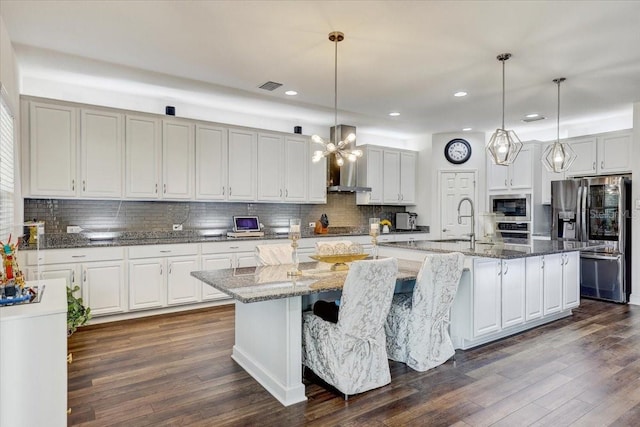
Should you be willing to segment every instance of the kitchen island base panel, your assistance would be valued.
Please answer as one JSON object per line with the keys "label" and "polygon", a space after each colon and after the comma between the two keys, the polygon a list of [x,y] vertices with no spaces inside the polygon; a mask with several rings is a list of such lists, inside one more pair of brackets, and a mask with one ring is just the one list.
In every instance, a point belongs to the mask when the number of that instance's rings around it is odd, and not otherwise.
{"label": "kitchen island base panel", "polygon": [[555,314],[546,316],[537,320],[525,322],[526,323],[496,332],[471,339],[464,338],[459,336],[451,335],[451,338],[455,349],[467,350],[482,345],[526,331],[531,329],[572,315],[572,310],[566,310]]}
{"label": "kitchen island base panel", "polygon": [[302,298],[297,296],[286,298],[249,303],[235,302],[235,343],[231,357],[282,404],[287,406],[306,401],[305,388],[302,382],[302,362],[301,358],[302,334]]}

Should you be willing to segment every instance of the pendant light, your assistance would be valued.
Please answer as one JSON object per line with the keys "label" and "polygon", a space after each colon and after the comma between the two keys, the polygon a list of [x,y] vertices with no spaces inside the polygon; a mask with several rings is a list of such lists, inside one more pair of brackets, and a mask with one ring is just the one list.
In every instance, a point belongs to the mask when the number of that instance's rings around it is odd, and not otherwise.
{"label": "pendant light", "polygon": [[499,165],[509,165],[514,162],[523,145],[513,130],[505,130],[504,120],[505,102],[505,61],[511,57],[511,53],[505,53],[497,56],[497,59],[502,62],[502,127],[496,130],[491,137],[485,150],[489,153],[494,164]]}
{"label": "pendant light", "polygon": [[547,146],[544,151],[542,157],[542,163],[548,171],[557,173],[567,171],[575,160],[577,156],[576,154],[569,144],[560,142],[560,84],[566,80],[566,78],[563,77],[552,80],[557,84],[557,136],[556,141],[552,144]]}
{"label": "pendant light", "polygon": [[338,43],[345,39],[343,32],[334,31],[329,34],[329,40],[334,43],[334,56],[335,60],[334,71],[334,118],[333,139],[326,142],[318,135],[312,135],[312,142],[324,145],[324,150],[315,150],[312,158],[313,162],[318,162],[324,157],[330,156],[331,154],[335,155],[337,165],[341,167],[344,163],[344,159],[354,162],[363,154],[361,150],[356,149],[352,150],[347,148],[350,144],[355,142],[356,137],[354,133],[351,133],[342,140],[338,141],[338,133],[337,117],[338,113],[337,100],[337,47]]}

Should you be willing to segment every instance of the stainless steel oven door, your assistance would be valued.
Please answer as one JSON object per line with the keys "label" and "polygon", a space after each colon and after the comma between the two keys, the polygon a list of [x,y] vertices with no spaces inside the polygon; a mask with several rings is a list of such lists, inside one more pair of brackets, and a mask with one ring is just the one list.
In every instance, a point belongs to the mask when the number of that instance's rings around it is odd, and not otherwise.
{"label": "stainless steel oven door", "polygon": [[581,273],[580,280],[581,296],[606,300],[622,303],[627,302],[626,290],[624,284],[624,270],[623,265],[624,259],[622,254],[610,254],[586,252],[581,252]]}

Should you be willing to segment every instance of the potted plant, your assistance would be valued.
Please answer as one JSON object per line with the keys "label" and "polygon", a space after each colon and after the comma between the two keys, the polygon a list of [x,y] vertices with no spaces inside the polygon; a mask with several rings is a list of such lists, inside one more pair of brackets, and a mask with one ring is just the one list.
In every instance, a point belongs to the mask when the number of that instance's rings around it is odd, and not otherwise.
{"label": "potted plant", "polygon": [[79,286],[73,287],[75,288],[67,287],[67,301],[68,305],[67,318],[67,322],[68,336],[71,336],[75,332],[77,328],[87,323],[91,318],[90,308],[84,306],[83,303],[82,298],[75,297],[73,293],[79,290]]}

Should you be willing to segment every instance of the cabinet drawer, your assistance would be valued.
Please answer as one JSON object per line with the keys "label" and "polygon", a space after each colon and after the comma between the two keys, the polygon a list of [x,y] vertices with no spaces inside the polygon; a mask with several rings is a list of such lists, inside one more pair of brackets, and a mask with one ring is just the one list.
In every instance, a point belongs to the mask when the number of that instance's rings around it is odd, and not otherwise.
{"label": "cabinet drawer", "polygon": [[110,248],[76,248],[48,250],[42,250],[38,253],[37,251],[28,251],[26,258],[27,265],[38,265],[38,255],[40,259],[40,264],[50,264],[69,263],[97,261],[116,260],[120,260],[124,259],[124,252],[122,247],[112,247]]}
{"label": "cabinet drawer", "polygon": [[226,253],[245,252],[250,252],[254,251],[257,244],[267,243],[266,241],[258,240],[233,240],[235,241],[217,242],[212,242],[202,243],[202,254]]}
{"label": "cabinet drawer", "polygon": [[198,251],[198,244],[170,244],[168,245],[159,245],[137,246],[128,248],[129,258],[133,259],[140,258],[147,258],[162,257],[186,255],[197,255]]}

